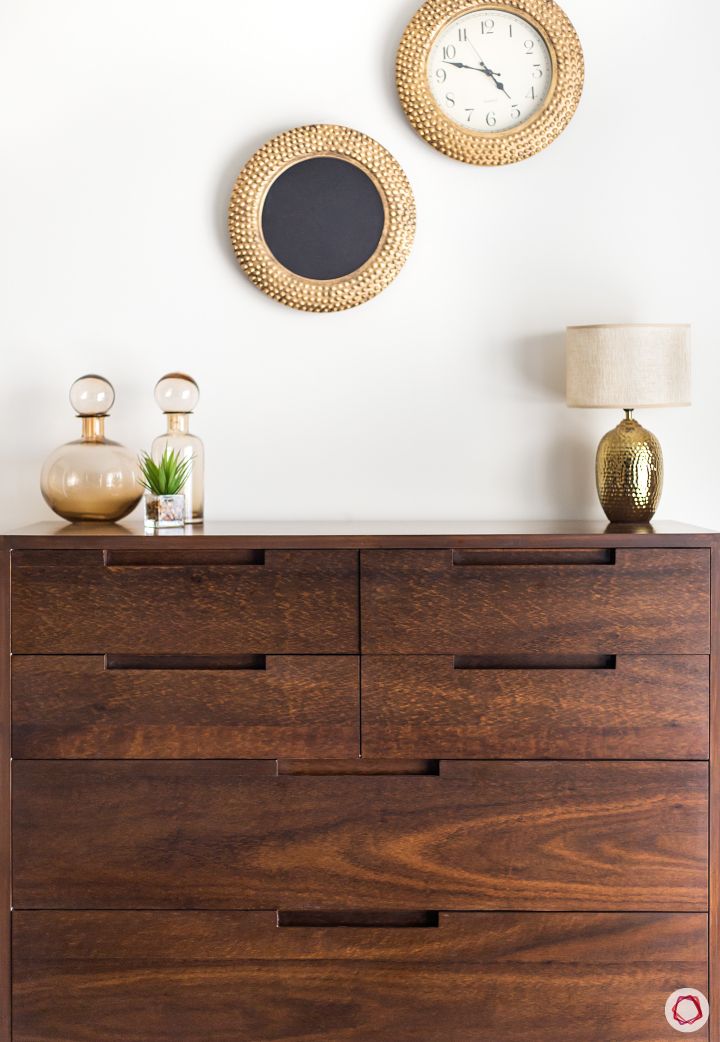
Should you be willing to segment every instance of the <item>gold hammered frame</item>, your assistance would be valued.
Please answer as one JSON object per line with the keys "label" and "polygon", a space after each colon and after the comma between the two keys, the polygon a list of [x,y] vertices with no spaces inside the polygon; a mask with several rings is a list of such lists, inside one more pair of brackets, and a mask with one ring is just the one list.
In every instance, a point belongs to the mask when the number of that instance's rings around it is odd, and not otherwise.
{"label": "gold hammered frame", "polygon": [[[315,312],[336,312],[362,304],[384,290],[398,275],[409,255],[415,235],[416,213],[413,192],[405,173],[393,156],[375,140],[351,128],[321,124],[299,127],[285,132],[270,140],[253,155],[240,172],[231,195],[228,217],[229,234],[236,257],[249,279],[270,297],[296,309]],[[298,276],[282,265],[269,250],[262,233],[262,211],[269,189],[282,172],[298,162],[315,157],[334,157],[353,163],[369,176],[380,194],[385,214],[384,228],[375,252],[362,266],[348,275],[331,280],[317,280]]]}
{"label": "gold hammered frame", "polygon": [[[496,166],[518,162],[536,154],[554,141],[568,125],[576,110],[582,94],[584,79],[584,60],[581,44],[572,24],[559,6],[552,0],[427,0],[411,20],[404,33],[397,53],[396,82],[401,103],[412,126],[428,143],[447,156],[470,164]],[[517,127],[495,133],[462,128],[445,114],[436,101],[429,86],[428,65],[433,45],[448,25],[459,17],[483,9],[507,11],[516,14],[531,23],[545,39],[553,65],[553,77],[550,89],[543,105],[531,119]]]}

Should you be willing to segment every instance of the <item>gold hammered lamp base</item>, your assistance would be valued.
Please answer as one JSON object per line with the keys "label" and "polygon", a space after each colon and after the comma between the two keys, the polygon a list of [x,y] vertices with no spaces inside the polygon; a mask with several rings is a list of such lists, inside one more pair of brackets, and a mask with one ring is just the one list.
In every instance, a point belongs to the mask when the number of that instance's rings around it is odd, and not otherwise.
{"label": "gold hammered lamp base", "polygon": [[663,461],[661,447],[657,438],[632,418],[632,410],[626,410],[626,417],[619,425],[603,437],[598,447],[596,462],[596,477],[598,494],[604,511],[611,523],[649,523],[656,512],[662,491],[663,481]]}

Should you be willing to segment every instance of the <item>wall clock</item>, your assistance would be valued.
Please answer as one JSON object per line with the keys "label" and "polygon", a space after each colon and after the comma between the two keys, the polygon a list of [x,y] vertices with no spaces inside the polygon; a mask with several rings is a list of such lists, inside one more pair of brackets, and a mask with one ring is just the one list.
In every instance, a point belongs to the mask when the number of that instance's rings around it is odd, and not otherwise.
{"label": "wall clock", "polygon": [[502,165],[526,159],[549,145],[568,126],[581,97],[584,73],[582,48],[574,28],[561,8],[551,0],[509,0],[499,3],[488,0],[427,0],[409,23],[398,50],[396,72],[400,100],[412,125],[425,140],[451,158],[480,165]]}
{"label": "wall clock", "polygon": [[270,140],[253,155],[237,177],[229,206],[229,232],[235,255],[250,280],[272,298],[300,310],[320,312],[340,311],[361,304],[384,290],[396,277],[409,255],[415,233],[415,204],[411,187],[400,165],[381,144],[353,129],[332,125],[314,125],[292,129]]}

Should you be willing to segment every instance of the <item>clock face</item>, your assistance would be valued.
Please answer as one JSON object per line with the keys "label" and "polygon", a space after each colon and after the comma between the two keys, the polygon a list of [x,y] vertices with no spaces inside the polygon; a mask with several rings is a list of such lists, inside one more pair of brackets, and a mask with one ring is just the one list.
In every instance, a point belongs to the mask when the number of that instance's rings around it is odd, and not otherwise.
{"label": "clock face", "polygon": [[553,66],[551,54],[544,38],[531,22],[508,10],[485,8],[462,15],[449,23],[438,36],[430,52],[427,70],[432,94],[445,115],[465,130],[490,134],[512,130],[532,120],[544,106],[552,84]]}

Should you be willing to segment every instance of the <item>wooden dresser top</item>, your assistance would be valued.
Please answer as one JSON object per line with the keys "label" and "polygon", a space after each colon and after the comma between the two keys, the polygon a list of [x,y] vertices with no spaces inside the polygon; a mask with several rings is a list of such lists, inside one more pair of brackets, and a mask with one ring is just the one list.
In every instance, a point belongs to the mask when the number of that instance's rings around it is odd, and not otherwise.
{"label": "wooden dresser top", "polygon": [[582,545],[609,546],[712,546],[718,537],[711,531],[678,522],[661,521],[649,526],[609,525],[601,521],[511,522],[473,521],[336,521],[211,522],[152,534],[145,534],[141,521],[131,520],[114,524],[73,524],[50,520],[19,529],[4,536],[5,548],[39,548],[50,543],[54,548],[101,547],[111,540],[118,548],[146,545],[148,540],[168,540],[177,547],[181,543],[185,548],[239,546],[343,548],[413,548],[541,546],[545,547]]}

